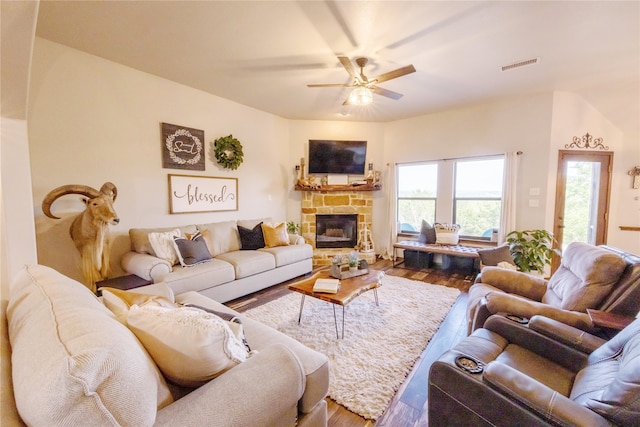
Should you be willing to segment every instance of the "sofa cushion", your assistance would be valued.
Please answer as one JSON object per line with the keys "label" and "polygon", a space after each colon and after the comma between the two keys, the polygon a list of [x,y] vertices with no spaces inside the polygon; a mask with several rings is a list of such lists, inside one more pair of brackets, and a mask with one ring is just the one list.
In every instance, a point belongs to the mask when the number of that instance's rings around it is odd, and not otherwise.
{"label": "sofa cushion", "polygon": [[188,226],[176,227],[152,228],[133,228],[129,230],[129,235],[131,242],[132,250],[139,253],[144,253],[156,256],[148,237],[148,234],[154,232],[166,232],[178,229],[185,235],[195,233],[198,229],[193,225],[186,225]]}
{"label": "sofa cushion", "polygon": [[240,241],[238,232],[235,221],[226,221],[222,222],[202,224],[198,224],[197,229],[201,231],[208,230],[210,234],[208,238],[207,245],[211,252],[211,256],[215,257],[220,254],[231,251],[235,251],[240,249]]}
{"label": "sofa cushion", "polygon": [[182,236],[182,232],[178,229],[174,229],[166,232],[152,232],[148,234],[148,238],[156,257],[167,261],[172,265],[174,265],[180,260],[174,242],[174,237],[178,237]]}
{"label": "sofa cushion", "polygon": [[186,307],[172,308],[146,304],[142,306],[133,305],[128,313],[127,320],[128,325],[149,352],[167,379],[181,386],[196,387],[216,377],[246,359],[249,354],[242,341],[242,331],[238,329],[232,330],[227,322],[217,315],[195,308]]}
{"label": "sofa cushion", "polygon": [[200,291],[206,289],[235,280],[235,270],[233,265],[221,259],[213,258],[212,260],[186,268],[179,265],[175,266],[172,272],[162,278],[171,288],[176,295],[188,291]]}
{"label": "sofa cushion", "polygon": [[622,274],[626,266],[625,262],[619,255],[603,248],[580,242],[573,242],[568,245],[563,254],[560,267],[552,276],[548,283],[547,290],[541,302],[568,310],[585,312],[587,308],[597,308],[600,302],[607,296]]}
{"label": "sofa cushion", "polygon": [[310,244],[294,244],[296,245],[280,246],[276,247],[259,249],[259,251],[270,253],[275,259],[275,263],[276,267],[279,267],[290,264],[310,258],[313,256],[313,250]]}
{"label": "sofa cushion", "polygon": [[248,219],[238,220],[237,222],[237,226],[241,226],[245,228],[251,229],[255,227],[257,225],[261,223],[271,223],[272,219],[269,217],[264,217],[266,218],[254,219]]}
{"label": "sofa cushion", "polygon": [[127,316],[131,306],[136,305],[140,306],[148,304],[152,305],[170,307],[176,307],[174,299],[173,293],[166,283],[159,283],[159,284],[148,286],[149,288],[153,287],[158,291],[151,293],[137,291],[143,288],[138,288],[133,291],[126,291],[118,289],[106,287],[101,287],[102,297],[102,302],[116,317],[122,324],[127,325]]}
{"label": "sofa cushion", "polygon": [[239,279],[257,274],[265,271],[274,269],[276,266],[275,260],[273,255],[260,251],[233,251],[218,255],[216,259],[225,261],[233,265],[235,272],[235,278]]}
{"label": "sofa cushion", "polygon": [[23,420],[30,425],[150,425],[154,423],[157,409],[171,403],[172,399],[166,384],[152,360],[133,334],[115,318],[85,286],[45,266],[27,266],[18,276],[11,288],[9,305],[7,312],[12,355],[14,390],[17,406]]}
{"label": "sofa cushion", "polygon": [[259,249],[265,247],[265,242],[263,233],[262,228],[262,221],[254,227],[250,229],[244,227],[240,225],[237,226],[241,242],[241,250],[254,250]]}
{"label": "sofa cushion", "polygon": [[[300,412],[307,413],[313,410],[316,405],[324,399],[328,393],[329,375],[328,360],[327,356],[306,346],[286,335],[255,320],[240,315],[246,337],[251,346],[252,350],[262,351],[266,348],[275,344],[282,344],[294,353],[302,365],[306,379],[304,392],[298,407]],[[218,311],[237,313],[220,303],[195,292],[176,295],[176,302],[184,304],[192,304],[209,308]]]}
{"label": "sofa cushion", "polygon": [[436,244],[436,232],[435,228],[424,220],[422,220],[420,233],[418,238],[418,242],[423,243],[432,244]]}
{"label": "sofa cushion", "polygon": [[283,222],[278,224],[264,223],[262,225],[265,243],[266,247],[271,247],[284,246],[289,245],[289,237],[287,232],[285,223]]}
{"label": "sofa cushion", "polygon": [[494,248],[482,249],[478,249],[478,254],[483,265],[486,266],[498,266],[501,262],[506,262],[510,264],[515,265],[514,259],[510,252],[509,245],[505,244]]}
{"label": "sofa cushion", "polygon": [[211,260],[212,258],[204,238],[199,231],[194,234],[184,237],[173,237],[175,248],[180,264],[184,267],[188,267]]}

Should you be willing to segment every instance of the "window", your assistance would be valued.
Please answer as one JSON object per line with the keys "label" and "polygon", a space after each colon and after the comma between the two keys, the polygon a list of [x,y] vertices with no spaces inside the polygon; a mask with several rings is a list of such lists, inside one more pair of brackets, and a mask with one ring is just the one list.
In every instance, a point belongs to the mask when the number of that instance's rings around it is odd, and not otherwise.
{"label": "window", "polygon": [[421,223],[423,219],[432,224],[435,220],[438,173],[438,165],[435,163],[426,163],[422,164],[398,165],[398,182],[397,217],[400,225],[399,232],[419,232],[421,227]]}
{"label": "window", "polygon": [[460,236],[468,238],[491,240],[493,228],[499,228],[501,219],[504,161],[504,156],[487,156],[483,157],[397,164],[397,220],[399,224],[399,232],[408,233],[419,233],[423,219],[432,224],[436,222],[447,223],[455,223],[461,225]]}
{"label": "window", "polygon": [[454,200],[453,205],[453,222],[461,226],[460,235],[465,237],[484,238],[490,239],[492,230],[499,227],[501,214],[503,179],[504,157],[478,160],[459,160],[455,162]]}

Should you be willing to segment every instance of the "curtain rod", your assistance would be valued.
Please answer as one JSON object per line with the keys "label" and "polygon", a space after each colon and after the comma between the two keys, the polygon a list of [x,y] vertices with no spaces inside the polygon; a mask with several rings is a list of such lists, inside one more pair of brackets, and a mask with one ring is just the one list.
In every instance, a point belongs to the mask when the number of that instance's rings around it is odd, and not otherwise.
{"label": "curtain rod", "polygon": [[[402,165],[409,164],[414,164],[431,162],[440,161],[450,161],[454,160],[473,159],[502,156],[504,153],[498,154],[483,155],[473,156],[466,156],[462,157],[448,158],[429,160],[416,161],[406,162],[396,162],[395,165],[404,164]],[[516,154],[518,155],[522,155],[524,151],[517,151]]]}

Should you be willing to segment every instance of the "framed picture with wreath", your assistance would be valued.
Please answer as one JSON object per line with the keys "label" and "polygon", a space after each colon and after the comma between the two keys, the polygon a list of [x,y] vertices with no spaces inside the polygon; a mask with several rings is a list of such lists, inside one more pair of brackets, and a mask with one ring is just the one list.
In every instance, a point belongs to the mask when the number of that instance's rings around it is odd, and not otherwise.
{"label": "framed picture with wreath", "polygon": [[162,141],[163,163],[164,168],[195,170],[204,171],[205,167],[204,144],[204,131],[196,129],[165,123],[161,123]]}

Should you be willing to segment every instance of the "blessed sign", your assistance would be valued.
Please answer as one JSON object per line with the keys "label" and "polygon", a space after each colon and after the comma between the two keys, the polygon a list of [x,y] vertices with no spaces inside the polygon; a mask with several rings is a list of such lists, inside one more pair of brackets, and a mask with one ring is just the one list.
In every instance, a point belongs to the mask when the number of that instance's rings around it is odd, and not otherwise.
{"label": "blessed sign", "polygon": [[237,178],[225,178],[182,175],[168,175],[169,183],[170,214],[238,210],[237,185]]}

